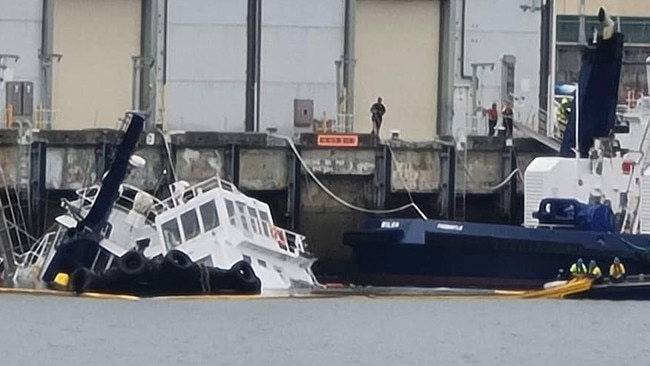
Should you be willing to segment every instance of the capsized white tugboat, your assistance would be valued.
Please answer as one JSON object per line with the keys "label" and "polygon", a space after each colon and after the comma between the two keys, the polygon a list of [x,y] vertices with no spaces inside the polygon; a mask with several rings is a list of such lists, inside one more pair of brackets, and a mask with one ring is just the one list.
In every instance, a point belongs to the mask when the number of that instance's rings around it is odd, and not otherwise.
{"label": "capsized white tugboat", "polygon": [[171,196],[161,200],[138,188],[122,183],[128,169],[143,165],[145,159],[132,155],[143,127],[144,117],[136,113],[131,115],[129,126],[117,151],[115,160],[99,185],[78,189],[76,201],[61,201],[66,213],[57,217],[55,228],[40,238],[30,251],[16,258],[16,271],[10,275],[16,287],[45,288],[59,282],[58,278],[69,278],[69,287],[76,291],[123,292],[143,296],[189,294],[215,294],[227,289],[231,293],[285,292],[292,289],[320,287],[311,269],[316,258],[307,252],[304,236],[275,226],[269,206],[242,193],[231,183],[216,177],[191,185],[182,180],[169,185]]}

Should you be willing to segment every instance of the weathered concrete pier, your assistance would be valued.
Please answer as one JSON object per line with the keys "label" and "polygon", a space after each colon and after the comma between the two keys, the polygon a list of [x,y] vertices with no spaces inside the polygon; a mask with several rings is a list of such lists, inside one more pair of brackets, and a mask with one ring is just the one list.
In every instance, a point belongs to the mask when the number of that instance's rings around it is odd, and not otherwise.
{"label": "weathered concrete pier", "polygon": [[[533,139],[514,139],[512,146],[507,146],[504,137],[469,137],[462,149],[450,138],[418,143],[395,140],[380,142],[370,135],[333,135],[301,134],[295,145],[307,166],[332,193],[351,204],[368,209],[388,209],[410,203],[409,194],[428,218],[444,218],[517,223],[521,222],[521,175],[511,172],[518,167],[522,172],[534,157],[555,153]],[[349,268],[349,254],[341,242],[341,233],[356,227],[372,214],[356,211],[341,204],[327,194],[307,173],[285,140],[265,134],[245,133],[240,134],[186,132],[168,134],[166,139],[160,132],[143,136],[137,154],[147,159],[146,167],[132,172],[126,182],[156,193],[174,177],[194,183],[218,174],[232,181],[243,191],[266,202],[271,206],[277,223],[306,235],[311,249],[321,259],[315,268],[320,274],[339,273]],[[0,161],[6,186],[28,193],[26,203],[31,231],[37,234],[50,224],[60,197],[70,195],[75,189],[97,183],[112,159],[112,150],[122,132],[102,129],[97,130],[63,131],[58,130],[36,131],[4,130],[0,135]],[[410,209],[394,215],[402,217],[417,217],[416,211]],[[509,175],[515,177],[503,183]]]}

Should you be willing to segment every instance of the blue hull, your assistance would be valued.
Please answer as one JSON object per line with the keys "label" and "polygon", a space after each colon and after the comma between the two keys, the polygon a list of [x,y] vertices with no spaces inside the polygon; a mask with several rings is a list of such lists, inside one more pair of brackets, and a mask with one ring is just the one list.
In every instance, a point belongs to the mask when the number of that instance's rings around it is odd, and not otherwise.
{"label": "blue hull", "polygon": [[577,258],[581,257],[586,260],[595,259],[604,271],[608,269],[614,256],[618,256],[626,265],[629,273],[650,273],[650,256],[646,250],[650,245],[650,235],[623,235],[600,232],[559,229],[534,229],[517,226],[410,219],[370,220],[358,231],[344,233],[343,244],[352,247],[354,260],[358,270],[351,279],[357,283],[367,285],[418,286],[461,286],[523,288],[537,288],[546,282],[556,278],[560,269],[566,271]]}

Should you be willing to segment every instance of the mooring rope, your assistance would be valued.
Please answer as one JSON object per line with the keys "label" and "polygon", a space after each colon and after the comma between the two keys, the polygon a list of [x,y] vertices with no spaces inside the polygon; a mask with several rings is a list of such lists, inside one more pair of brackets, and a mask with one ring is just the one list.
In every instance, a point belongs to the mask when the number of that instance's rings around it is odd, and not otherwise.
{"label": "mooring rope", "polygon": [[310,177],[311,177],[318,186],[333,199],[342,205],[353,210],[365,213],[376,214],[387,214],[399,212],[407,209],[413,207],[424,221],[428,219],[414,202],[396,208],[379,210],[381,209],[370,209],[357,206],[346,201],[339,197],[328,189],[316,176],[301,156],[291,138],[280,135],[272,134],[272,136],[285,140],[288,144],[294,154]]}

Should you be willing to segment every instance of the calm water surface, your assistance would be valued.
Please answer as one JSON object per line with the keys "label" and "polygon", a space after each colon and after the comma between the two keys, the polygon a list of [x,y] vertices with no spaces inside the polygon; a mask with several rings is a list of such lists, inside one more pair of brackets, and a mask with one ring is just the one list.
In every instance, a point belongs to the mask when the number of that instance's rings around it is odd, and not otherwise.
{"label": "calm water surface", "polygon": [[527,365],[590,364],[645,365],[650,363],[650,304],[641,302],[613,302],[534,300],[368,299],[360,298],[256,300],[155,300],[131,301],[44,297],[20,295],[0,295],[0,323],[4,327],[0,337],[1,365],[325,365]]}

